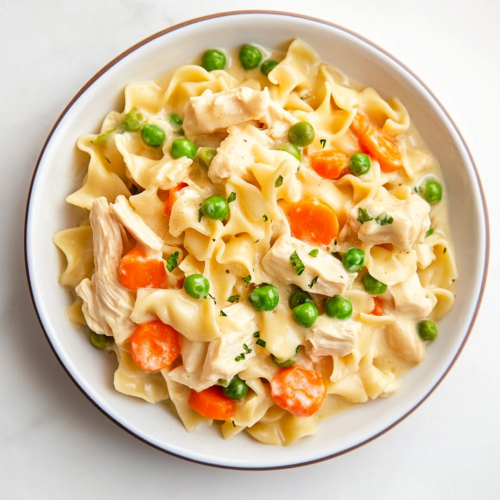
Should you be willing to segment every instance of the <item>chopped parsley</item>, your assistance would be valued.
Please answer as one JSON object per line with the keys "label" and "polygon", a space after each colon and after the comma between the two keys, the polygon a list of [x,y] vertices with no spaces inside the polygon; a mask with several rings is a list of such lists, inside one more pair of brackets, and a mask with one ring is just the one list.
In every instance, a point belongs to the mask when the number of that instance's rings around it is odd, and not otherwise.
{"label": "chopped parsley", "polygon": [[245,355],[244,353],[240,353],[235,359],[236,362],[238,362],[245,359]]}
{"label": "chopped parsley", "polygon": [[373,216],[372,218],[368,213],[366,209],[359,207],[358,210],[358,216],[357,220],[362,224],[369,221],[373,220]]}
{"label": "chopped parsley", "polygon": [[321,139],[320,141],[322,148],[325,148],[326,142],[327,142],[326,139]]}
{"label": "chopped parsley", "polygon": [[311,252],[309,252],[309,255],[313,257],[317,257],[318,253],[319,253],[319,249],[316,248],[316,249],[311,250]]}
{"label": "chopped parsley", "polygon": [[319,276],[316,276],[311,282],[308,286],[310,288],[311,288],[317,283]]}
{"label": "chopped parsley", "polygon": [[220,312],[220,316],[225,317],[228,315],[222,310]]}
{"label": "chopped parsley", "polygon": [[294,251],[292,255],[290,257],[290,261],[293,268],[295,269],[297,276],[299,276],[304,272],[305,268],[304,264],[303,263],[299,257],[296,251]]}
{"label": "chopped parsley", "polygon": [[206,294],[208,295],[203,298],[207,299],[205,298],[211,298],[214,302],[215,305],[216,303],[216,299],[210,294]]}
{"label": "chopped parsley", "polygon": [[265,223],[266,221],[267,223],[268,219],[267,215],[264,214],[263,217]]}
{"label": "chopped parsley", "polygon": [[434,229],[432,228],[430,228],[425,234],[425,238],[429,237],[430,236],[434,233]]}
{"label": "chopped parsley", "polygon": [[256,342],[256,344],[264,348],[266,347],[266,341],[263,340],[259,338]]}
{"label": "chopped parsley", "polygon": [[260,338],[260,332],[258,331],[254,333],[253,336],[254,337],[256,338]]}
{"label": "chopped parsley", "polygon": [[298,345],[295,351],[295,352],[297,355],[300,349],[300,345]]}
{"label": "chopped parsley", "polygon": [[283,183],[283,176],[281,175],[276,179],[275,186],[277,188],[279,188]]}
{"label": "chopped parsley", "polygon": [[240,295],[235,295],[231,296],[227,299],[230,303],[234,303],[239,301],[240,297]]}
{"label": "chopped parsley", "polygon": [[232,202],[236,199],[236,193],[232,192],[231,192],[227,200],[227,202],[228,204]]}
{"label": "chopped parsley", "polygon": [[200,207],[198,214],[198,222],[201,222],[201,220],[203,216],[203,212],[201,208]]}
{"label": "chopped parsley", "polygon": [[375,218],[375,220],[379,225],[383,226],[392,224],[394,222],[394,218],[386,213],[384,212]]}
{"label": "chopped parsley", "polygon": [[179,255],[178,251],[175,252],[169,255],[166,265],[166,269],[170,272],[171,272],[177,267],[177,263]]}
{"label": "chopped parsley", "polygon": [[249,348],[245,342],[243,345],[243,349],[244,348],[246,353],[248,354],[252,352],[252,349]]}
{"label": "chopped parsley", "polygon": [[251,275],[249,275],[247,276],[242,278],[242,279],[246,285],[247,288],[251,281]]}

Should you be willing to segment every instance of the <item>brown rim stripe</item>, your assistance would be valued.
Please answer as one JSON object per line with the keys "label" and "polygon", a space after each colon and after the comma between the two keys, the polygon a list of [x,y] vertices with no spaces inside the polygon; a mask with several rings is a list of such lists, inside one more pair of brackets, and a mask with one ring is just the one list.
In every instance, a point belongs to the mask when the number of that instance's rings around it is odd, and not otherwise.
{"label": "brown rim stripe", "polygon": [[[31,298],[37,317],[46,339],[54,354],[64,370],[84,396],[102,413],[109,419],[133,437],[162,452],[193,463],[224,469],[256,471],[276,470],[293,468],[318,463],[339,456],[356,449],[372,441],[389,431],[417,409],[434,391],[452,368],[462,351],[470,335],[476,320],[484,294],[489,264],[490,244],[489,218],[483,189],[476,165],[469,149],[462,135],[454,122],[442,104],[431,91],[410,69],[389,53],[377,45],[356,33],[336,24],[316,18],[293,13],[277,11],[244,10],[224,12],[197,18],[178,24],[157,33],[145,39],[126,50],[105,66],[88,81],[73,98],[63,111],[55,123],[46,140],[37,161],[29,189],[25,219],[24,244],[24,251],[26,274]],[[149,42],[166,34],[189,25],[216,18],[249,14],[258,14],[284,16],[292,17],[320,23],[335,28],[361,40],[385,55],[395,62],[412,76],[425,89],[438,105],[449,121],[458,135],[465,149],[473,167],[480,192],[484,211],[485,233],[485,263],[480,293],[474,314],[463,342],[454,358],[442,376],[423,399],[408,412],[391,425],[379,433],[364,441],[343,451],[314,460],[283,466],[259,468],[255,467],[231,467],[203,462],[185,457],[166,450],[155,445],[135,434],[103,410],[79,385],[65,366],[57,354],[46,332],[37,309],[30,280],[27,256],[27,224],[30,202],[34,181],[42,158],[46,148],[55,130],[68,111],[86,90],[108,70],[128,55]]]}

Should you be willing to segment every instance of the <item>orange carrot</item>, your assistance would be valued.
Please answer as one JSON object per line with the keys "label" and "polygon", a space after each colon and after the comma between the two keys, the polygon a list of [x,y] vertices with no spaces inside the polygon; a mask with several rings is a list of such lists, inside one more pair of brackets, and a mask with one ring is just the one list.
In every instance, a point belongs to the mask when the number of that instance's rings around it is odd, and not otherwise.
{"label": "orange carrot", "polygon": [[173,204],[174,204],[178,197],[179,191],[188,186],[188,184],[182,182],[175,187],[169,190],[168,193],[168,199],[164,206],[164,214],[168,216],[170,216],[172,211]]}
{"label": "orange carrot", "polygon": [[384,312],[382,300],[378,297],[373,297],[373,298],[375,305],[374,309],[371,312],[371,314],[378,316],[380,316],[384,315]]}
{"label": "orange carrot", "polygon": [[331,149],[326,150],[321,150],[310,155],[311,166],[319,175],[327,179],[337,179],[341,176],[342,172],[348,165],[347,157],[344,153]]}
{"label": "orange carrot", "polygon": [[361,135],[365,133],[367,131],[369,124],[368,118],[363,114],[358,112],[350,126],[351,130],[357,135]]}
{"label": "orange carrot", "polygon": [[179,333],[170,326],[157,320],[141,324],[136,328],[130,339],[131,354],[134,361],[141,369],[148,371],[156,371],[161,370],[169,366],[180,355],[180,346]]}
{"label": "orange carrot", "polygon": [[315,372],[298,365],[280,370],[271,382],[271,390],[272,396],[278,406],[287,410],[295,416],[300,417],[307,417],[312,415],[320,409],[326,396],[326,386],[322,378]]}
{"label": "orange carrot", "polygon": [[122,285],[129,289],[136,290],[140,288],[165,288],[167,276],[164,263],[162,260],[148,258],[145,251],[141,248],[137,246],[124,256],[121,260],[119,268],[119,275]]}
{"label": "orange carrot", "polygon": [[200,392],[192,390],[188,401],[189,406],[201,415],[210,418],[217,420],[230,420],[234,415],[236,407],[236,401],[231,399],[224,395],[221,388],[217,386],[212,386]]}
{"label": "orange carrot", "polygon": [[298,239],[315,244],[328,244],[338,235],[339,227],[338,220],[334,210],[330,207],[315,199],[311,199],[303,200],[292,206],[288,214],[292,233]]}

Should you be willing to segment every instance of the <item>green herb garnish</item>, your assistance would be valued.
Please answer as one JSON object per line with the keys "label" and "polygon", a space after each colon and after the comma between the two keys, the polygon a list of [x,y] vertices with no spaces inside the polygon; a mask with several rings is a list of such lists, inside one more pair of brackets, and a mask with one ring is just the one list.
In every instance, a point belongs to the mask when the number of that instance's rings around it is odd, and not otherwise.
{"label": "green herb garnish", "polygon": [[264,348],[266,347],[266,341],[263,340],[259,338],[256,342],[256,344]]}
{"label": "green herb garnish", "polygon": [[369,221],[373,220],[373,216],[372,218],[368,213],[366,209],[359,207],[358,210],[358,216],[357,220],[362,224]]}
{"label": "green herb garnish", "polygon": [[303,263],[299,257],[296,251],[290,256],[290,261],[292,266],[296,271],[297,276],[301,275],[305,269],[305,267]]}
{"label": "green herb garnish", "polygon": [[234,303],[239,301],[240,297],[240,295],[235,295],[231,296],[227,299],[230,303]]}
{"label": "green herb garnish", "polygon": [[228,204],[232,202],[236,199],[236,193],[232,192],[231,192],[227,200],[227,202]]}
{"label": "green herb garnish", "polygon": [[279,188],[283,183],[283,176],[281,175],[276,179],[275,186],[277,188]]}
{"label": "green herb garnish", "polygon": [[169,255],[166,265],[167,271],[171,272],[177,267],[177,263],[179,255],[178,251],[175,252]]}
{"label": "green herb garnish", "polygon": [[311,288],[317,283],[319,276],[316,276],[311,282],[308,286],[310,288]]}
{"label": "green herb garnish", "polygon": [[375,220],[379,225],[383,226],[392,224],[394,222],[394,218],[386,213],[385,212],[376,217]]}
{"label": "green herb garnish", "polygon": [[309,251],[309,255],[313,257],[317,257],[318,253],[319,253],[319,249],[315,248],[317,249],[313,249],[310,253]]}

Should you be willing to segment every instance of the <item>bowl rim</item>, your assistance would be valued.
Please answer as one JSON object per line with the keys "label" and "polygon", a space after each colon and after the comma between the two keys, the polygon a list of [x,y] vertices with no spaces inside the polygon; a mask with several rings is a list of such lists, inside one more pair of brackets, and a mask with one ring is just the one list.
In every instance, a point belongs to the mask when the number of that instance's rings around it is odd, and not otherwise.
{"label": "bowl rim", "polygon": [[[328,460],[350,452],[378,438],[400,423],[416,410],[431,395],[444,379],[456,362],[469,338],[479,312],[485,290],[488,272],[490,255],[490,231],[487,204],[478,170],[469,148],[463,136],[455,123],[440,101],[422,80],[402,62],[381,47],[355,32],[335,23],[309,16],[285,11],[265,10],[238,10],[221,12],[191,19],[157,32],[133,45],[113,59],[89,79],[73,97],[58,117],[48,135],[39,154],[31,180],[27,198],[24,225],[24,260],[27,281],[31,299],[39,323],[50,347],[61,367],[84,396],[104,415],[115,424],[132,436],[151,447],[169,455],[193,463],[217,468],[247,471],[263,471],[287,469],[310,465]],[[429,391],[415,406],[386,428],[362,442],[343,450],[317,459],[293,464],[267,467],[235,467],[211,463],[186,457],[160,447],[138,435],[110,415],[90,397],[78,383],[58,355],[45,328],[36,304],[30,274],[28,259],[28,221],[35,178],[46,149],[55,131],[66,114],[87,89],[111,68],[127,56],[156,38],[190,25],[217,18],[244,15],[252,15],[259,14],[291,17],[320,23],[344,32],[362,41],[392,60],[416,80],[431,97],[445,115],[463,145],[472,166],[479,190],[483,211],[485,230],[485,246],[484,265],[480,290],[475,310],[462,343],[446,370]]]}

